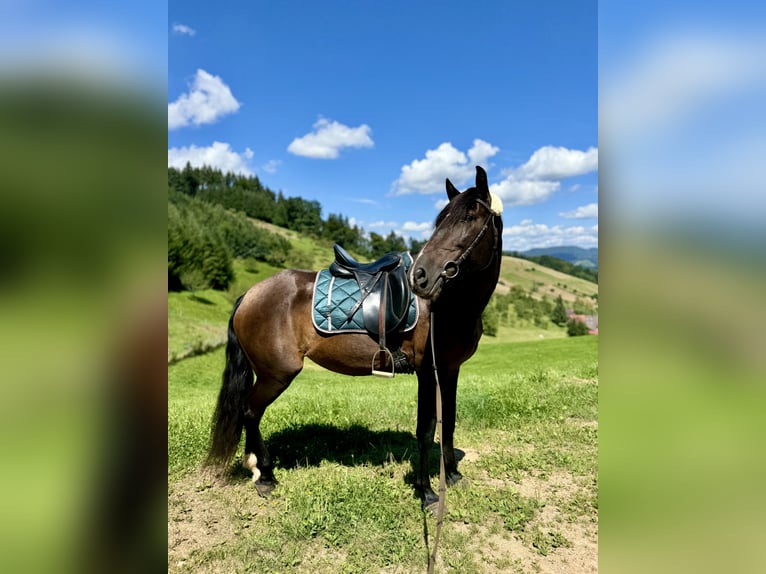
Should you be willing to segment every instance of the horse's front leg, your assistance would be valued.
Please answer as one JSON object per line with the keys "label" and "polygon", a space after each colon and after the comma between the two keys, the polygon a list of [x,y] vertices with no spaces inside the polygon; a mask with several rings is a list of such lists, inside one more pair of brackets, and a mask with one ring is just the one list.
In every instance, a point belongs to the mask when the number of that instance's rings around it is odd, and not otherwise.
{"label": "horse's front leg", "polygon": [[458,482],[462,477],[461,473],[458,471],[454,448],[454,433],[456,421],[456,403],[457,383],[459,371],[456,370],[447,374],[444,381],[440,381],[440,385],[442,393],[442,427],[440,440],[442,441],[445,462],[446,480],[447,484],[451,486]]}
{"label": "horse's front leg", "polygon": [[420,496],[422,505],[424,508],[438,502],[438,497],[431,487],[429,471],[429,454],[433,444],[436,424],[435,403],[435,385],[432,374],[420,372],[418,376],[418,412],[416,433],[419,455],[419,459],[415,474],[415,492]]}

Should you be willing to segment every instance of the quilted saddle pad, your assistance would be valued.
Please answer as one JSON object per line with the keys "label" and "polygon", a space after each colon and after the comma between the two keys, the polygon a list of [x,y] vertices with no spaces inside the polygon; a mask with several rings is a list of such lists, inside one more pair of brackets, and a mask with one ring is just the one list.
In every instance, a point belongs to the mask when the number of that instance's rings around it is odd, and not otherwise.
{"label": "quilted saddle pad", "polygon": [[[317,273],[313,295],[312,310],[312,318],[315,328],[319,331],[326,334],[357,333],[367,333],[364,323],[362,306],[359,306],[349,321],[349,315],[360,299],[360,291],[359,286],[355,278],[339,278],[332,275],[328,269],[323,269]],[[415,295],[411,293],[404,331],[413,329],[418,319],[418,309]],[[411,256],[407,255],[410,264]]]}

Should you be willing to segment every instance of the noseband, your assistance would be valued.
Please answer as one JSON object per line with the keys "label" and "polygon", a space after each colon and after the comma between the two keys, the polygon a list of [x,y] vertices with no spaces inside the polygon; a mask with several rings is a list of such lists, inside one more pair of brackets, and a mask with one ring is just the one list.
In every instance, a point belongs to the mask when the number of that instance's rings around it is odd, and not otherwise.
{"label": "noseband", "polygon": [[[461,264],[463,264],[473,250],[478,244],[486,232],[490,224],[495,213],[490,206],[484,200],[476,199],[476,202],[487,209],[488,214],[480,231],[465,251],[459,256],[457,260],[451,260],[446,262],[439,276],[443,278],[445,282],[455,278],[459,273]],[[479,269],[480,272],[484,270],[494,261],[497,242],[497,231],[494,225],[492,225],[494,236],[492,255],[486,265]]]}

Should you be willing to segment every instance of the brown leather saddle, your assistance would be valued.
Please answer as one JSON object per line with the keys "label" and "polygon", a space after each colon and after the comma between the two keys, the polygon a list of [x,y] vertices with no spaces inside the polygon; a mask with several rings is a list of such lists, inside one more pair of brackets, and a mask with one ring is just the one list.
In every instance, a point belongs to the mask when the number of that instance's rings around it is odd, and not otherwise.
{"label": "brown leather saddle", "polygon": [[[412,262],[411,256],[407,253],[390,252],[373,262],[361,263],[357,261],[339,245],[334,245],[335,260],[329,268],[331,274],[339,278],[353,278],[357,281],[360,291],[360,297],[348,315],[349,322],[361,306],[365,328],[370,335],[379,342],[380,348],[373,358],[372,365],[373,374],[390,377],[394,375],[394,362],[391,353],[386,347],[386,336],[396,333],[403,328],[409,311],[412,294],[407,277],[407,271]],[[376,368],[378,358],[380,368]]]}

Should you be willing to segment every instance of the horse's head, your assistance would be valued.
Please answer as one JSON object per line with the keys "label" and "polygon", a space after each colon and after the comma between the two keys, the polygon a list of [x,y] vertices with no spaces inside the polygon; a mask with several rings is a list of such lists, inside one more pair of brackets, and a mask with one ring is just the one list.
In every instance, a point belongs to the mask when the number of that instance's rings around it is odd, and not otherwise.
{"label": "horse's head", "polygon": [[447,178],[446,185],[449,202],[436,219],[435,230],[416,258],[411,268],[410,281],[414,292],[420,297],[434,301],[438,298],[445,284],[476,271],[486,270],[494,263],[499,264],[501,248],[502,222],[501,218],[502,204],[501,199],[489,191],[486,172],[477,165],[476,185],[461,193]]}

